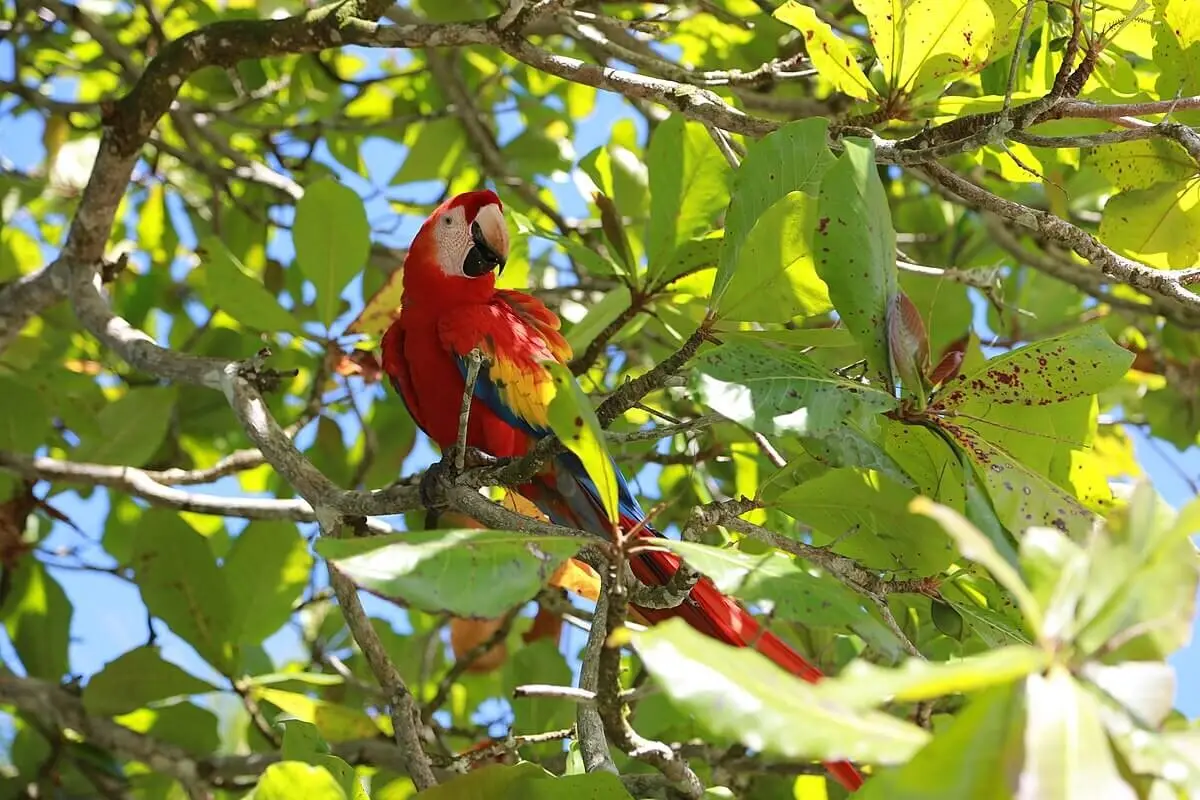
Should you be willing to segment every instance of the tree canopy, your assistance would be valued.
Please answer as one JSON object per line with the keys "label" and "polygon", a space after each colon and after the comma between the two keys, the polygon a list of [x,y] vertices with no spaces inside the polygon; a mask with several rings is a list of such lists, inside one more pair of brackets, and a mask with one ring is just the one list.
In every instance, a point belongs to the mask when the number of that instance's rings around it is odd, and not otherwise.
{"label": "tree canopy", "polygon": [[[1171,656],[1192,637],[1200,505],[1168,502],[1136,457],[1133,431],[1183,453],[1200,428],[1200,14],[1191,0],[347,0],[317,7],[288,0],[17,0],[0,32],[0,376],[0,719],[7,720],[3,797],[255,798],[844,797],[820,762],[850,759],[868,775],[862,798],[1186,797],[1200,792],[1196,724],[1177,711]],[[398,309],[404,251],[418,225],[446,196],[487,186],[501,194],[513,247],[500,286],[527,288],[560,315],[573,356],[557,377],[552,439],[521,460],[468,464],[419,489],[420,474],[439,458],[380,372],[378,340]],[[621,570],[628,547],[552,525],[512,491],[558,446],[571,447],[603,486],[611,453],[688,569],[656,591]],[[810,685],[674,620],[648,627],[626,617],[631,597],[678,604],[702,573],[832,677]]]}

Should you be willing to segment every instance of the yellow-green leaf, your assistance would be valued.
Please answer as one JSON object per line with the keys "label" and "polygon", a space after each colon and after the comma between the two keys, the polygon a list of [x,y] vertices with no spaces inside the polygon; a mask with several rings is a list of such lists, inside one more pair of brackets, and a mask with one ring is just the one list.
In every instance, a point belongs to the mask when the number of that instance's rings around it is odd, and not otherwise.
{"label": "yellow-green leaf", "polygon": [[836,90],[860,100],[866,100],[877,96],[877,92],[863,72],[846,42],[836,35],[831,26],[818,18],[814,9],[796,0],[790,0],[774,12],[775,17],[804,33],[806,49],[812,63],[822,77],[831,82]]}
{"label": "yellow-green leaf", "polygon": [[1163,268],[1186,268],[1200,264],[1200,179],[1184,182],[1158,183],[1146,189],[1126,191],[1111,197],[1104,208],[1099,233],[1102,241],[1122,254],[1152,266]]}
{"label": "yellow-green leaf", "polygon": [[548,418],[551,428],[564,444],[582,463],[587,473],[597,488],[600,499],[611,521],[618,520],[618,479],[615,472],[616,468],[606,447],[602,429],[588,398],[567,367],[556,362],[544,362],[545,366],[552,376],[555,384],[555,395],[548,408]]}

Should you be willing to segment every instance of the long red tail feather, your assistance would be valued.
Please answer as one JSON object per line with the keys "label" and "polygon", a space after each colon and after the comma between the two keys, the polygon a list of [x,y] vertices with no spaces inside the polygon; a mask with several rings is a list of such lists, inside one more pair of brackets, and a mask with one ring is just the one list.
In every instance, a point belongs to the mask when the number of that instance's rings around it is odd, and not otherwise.
{"label": "long red tail feather", "polygon": [[[738,647],[753,647],[780,667],[810,683],[815,683],[825,677],[821,671],[779,638],[761,627],[753,617],[735,601],[721,593],[707,577],[701,577],[686,600],[676,607],[667,609],[649,609],[637,607],[638,613],[653,624],[675,616],[683,618],[691,627],[724,643]],[[660,551],[648,551],[631,558],[631,568],[640,581],[649,585],[663,585],[679,567],[680,559],[673,554]],[[856,791],[863,783],[863,777],[850,762],[824,762],[829,774],[850,792]],[[643,535],[651,537],[658,533],[643,527]]]}

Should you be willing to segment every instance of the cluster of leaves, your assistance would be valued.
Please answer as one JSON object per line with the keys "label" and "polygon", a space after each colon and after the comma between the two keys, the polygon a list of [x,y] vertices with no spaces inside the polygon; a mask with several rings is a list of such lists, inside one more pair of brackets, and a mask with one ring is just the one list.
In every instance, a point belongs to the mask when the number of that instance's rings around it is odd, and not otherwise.
{"label": "cluster of leaves", "polygon": [[[904,0],[774,4],[720,0],[707,4],[575,3],[628,35],[546,36],[556,53],[592,62],[633,57],[602,46],[650,35],[663,45],[635,65],[669,79],[788,63],[771,82],[707,86],[738,106],[794,121],[755,141],[634,105],[603,104],[596,90],[482,46],[455,53],[450,86],[433,53],[340,51],[262,59],[196,72],[151,141],[124,197],[109,249],[128,266],[108,287],[114,311],[178,353],[244,358],[270,343],[273,368],[297,370],[266,402],[314,465],[341,487],[380,488],[432,456],[370,355],[399,302],[401,249],[438,198],[500,178],[514,247],[500,285],[532,288],[562,315],[579,382],[560,394],[568,421],[581,409],[577,388],[606,393],[666,357],[703,325],[709,334],[683,385],[653,394],[611,427],[618,434],[715,411],[722,421],[660,440],[606,439],[593,415],[573,447],[604,487],[611,453],[658,503],[654,524],[671,533],[716,500],[753,497],[748,526],[663,545],[770,620],[771,628],[838,677],[807,687],[751,651],[734,651],[674,622],[631,634],[622,680],[658,687],[632,704],[631,722],[641,735],[674,744],[704,742],[693,765],[705,781],[753,798],[821,796],[825,779],[804,774],[815,760],[851,758],[875,770],[864,794],[883,797],[1187,796],[1200,782],[1192,724],[1170,712],[1173,686],[1165,658],[1188,639],[1196,584],[1197,505],[1175,516],[1149,488],[1114,493],[1112,486],[1141,473],[1122,420],[1186,449],[1200,434],[1198,337],[1156,317],[1132,287],[1101,279],[1059,245],[1009,229],[932,188],[920,173],[876,165],[878,141],[833,130],[827,116],[889,138],[1047,95],[1074,34],[1071,4],[1035,2],[1024,39],[1022,0]],[[609,773],[584,774],[577,742],[504,739],[571,729],[576,708],[557,698],[511,698],[519,684],[570,685],[579,642],[513,613],[548,583],[588,596],[586,574],[563,575],[581,540],[470,529],[316,542],[284,513],[243,524],[237,500],[293,498],[294,490],[254,453],[219,392],[181,389],[129,368],[82,329],[66,303],[36,315],[0,355],[0,498],[1,614],[12,646],[6,672],[57,682],[83,671],[83,710],[190,753],[222,796],[398,799],[414,791],[399,762],[363,755],[394,733],[370,669],[329,595],[324,560],[405,608],[370,606],[371,623],[416,699],[446,781],[422,797],[630,797],[630,789]],[[61,244],[94,160],[105,107],[166,43],[201,25],[301,12],[299,3],[143,2],[134,6],[88,3],[20,16],[7,35],[18,56],[2,118],[43,127],[44,159],[0,167],[0,282],[33,275]],[[1104,114],[1048,120],[1036,130],[1058,142],[986,141],[943,162],[991,192],[1079,224],[1116,252],[1157,268],[1196,266],[1196,162],[1172,139],[1093,143],[1114,124]],[[1094,65],[1079,99],[1126,108],[1200,94],[1200,29],[1187,0],[1089,2],[1083,22]],[[35,785],[85,795],[114,782],[139,799],[177,797],[178,783],[153,764],[85,742],[44,716],[14,711],[4,792]],[[82,571],[137,588],[149,641],[81,670],[98,632],[84,628]],[[78,475],[27,487],[23,457],[141,469],[142,484]],[[870,588],[747,534],[777,531],[775,543],[826,547],[874,578]],[[491,3],[423,1],[399,8],[436,22],[487,17]],[[594,114],[620,115],[603,142],[580,156],[571,143],[595,138]],[[481,143],[463,114],[498,118],[502,135]],[[230,501],[222,514],[201,513],[179,487]],[[623,776],[650,770],[625,754],[614,754]],[[906,579],[925,579],[926,593],[887,592]],[[477,767],[497,753],[534,762]],[[1182,100],[1172,119],[1191,124],[1195,106]],[[264,642],[289,630],[286,652]],[[420,530],[423,512],[393,521]]]}

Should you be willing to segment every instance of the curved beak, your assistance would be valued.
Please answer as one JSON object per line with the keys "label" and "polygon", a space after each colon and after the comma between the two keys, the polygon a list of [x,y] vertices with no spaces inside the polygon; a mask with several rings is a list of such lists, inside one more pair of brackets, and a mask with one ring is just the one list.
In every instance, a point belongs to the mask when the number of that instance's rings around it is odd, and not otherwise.
{"label": "curved beak", "polygon": [[481,207],[471,227],[474,253],[481,265],[486,265],[488,270],[495,268],[502,274],[509,250],[508,229],[499,206],[492,204]]}

